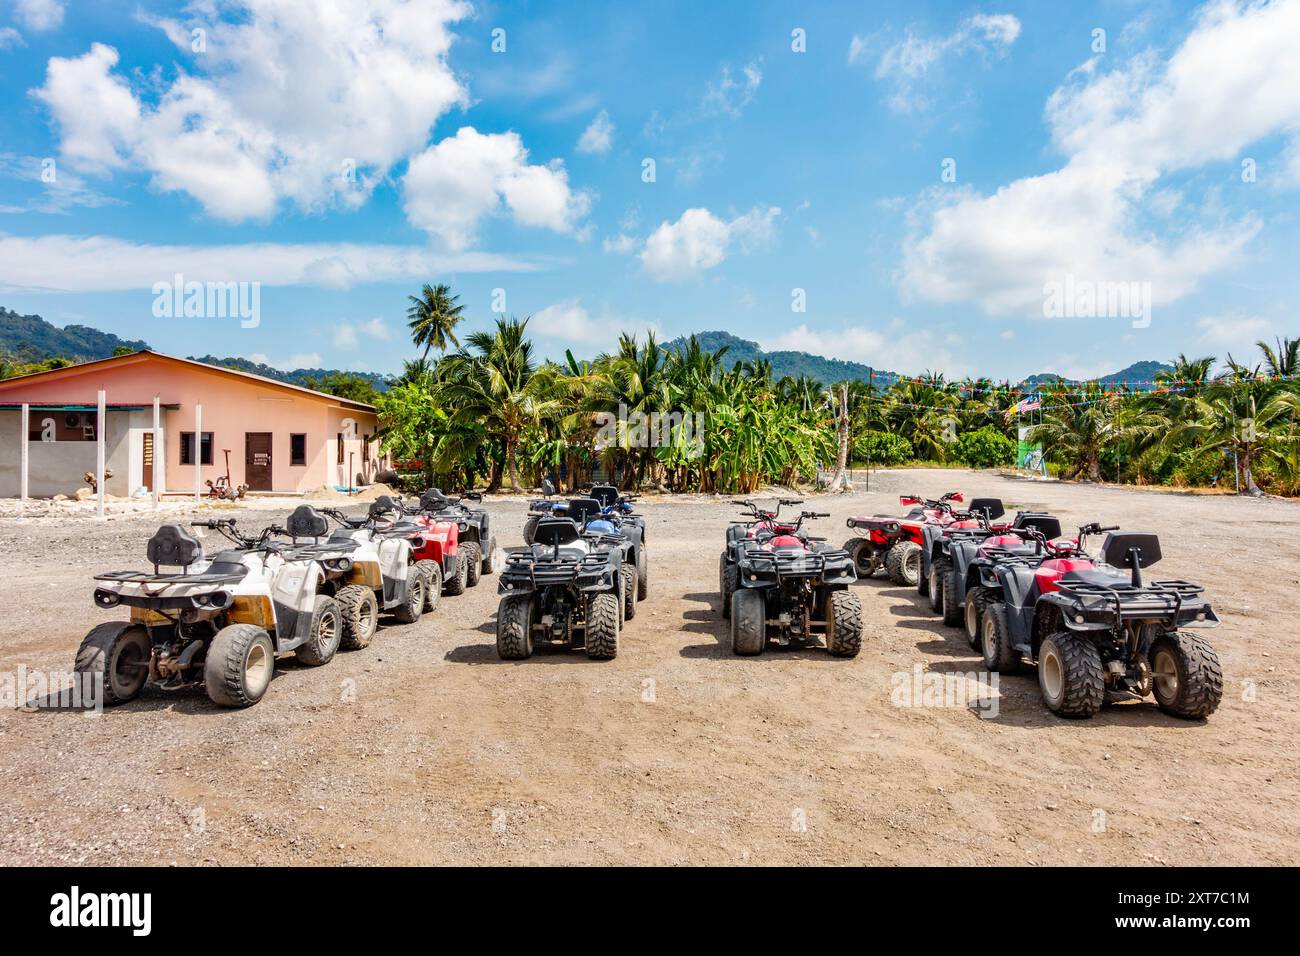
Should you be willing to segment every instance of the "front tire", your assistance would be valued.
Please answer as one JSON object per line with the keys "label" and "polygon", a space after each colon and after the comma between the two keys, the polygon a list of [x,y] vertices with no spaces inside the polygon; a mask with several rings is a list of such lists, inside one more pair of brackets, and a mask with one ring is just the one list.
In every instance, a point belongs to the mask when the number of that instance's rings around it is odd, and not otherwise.
{"label": "front tire", "polygon": [[1153,675],[1152,692],[1160,709],[1174,716],[1186,719],[1204,719],[1216,710],[1222,700],[1223,684],[1222,671],[1216,654],[1209,642],[1200,636],[1173,631],[1159,637],[1152,644],[1148,657]]}
{"label": "front tire", "polygon": [[461,557],[466,569],[466,587],[475,587],[479,583],[483,558],[480,546],[475,542],[467,542],[461,546],[462,553]]}
{"label": "front tire", "polygon": [[827,601],[826,626],[826,636],[827,650],[832,656],[850,658],[855,657],[859,654],[861,646],[862,624],[861,604],[857,595],[846,590],[831,592]]}
{"label": "front tire", "polygon": [[424,603],[423,612],[427,614],[433,612],[439,603],[443,588],[442,571],[441,567],[437,561],[425,559],[416,562],[415,567],[424,574],[425,580]]}
{"label": "front tire", "polygon": [[587,656],[591,659],[600,660],[613,659],[617,654],[618,648],[620,608],[618,595],[613,592],[602,592],[591,597],[588,602],[584,644]]}
{"label": "front tire", "polygon": [[415,564],[408,566],[406,581],[406,600],[396,607],[393,612],[396,620],[403,624],[412,624],[417,622],[423,614],[425,599],[424,591],[426,584],[426,579],[423,573]]}
{"label": "front tire", "polygon": [[968,591],[964,607],[964,628],[969,643],[972,649],[977,651],[981,650],[982,636],[982,620],[986,605],[986,593],[983,587],[976,587]]}
{"label": "front tire", "polygon": [[942,606],[943,624],[950,626],[961,626],[964,608],[957,598],[959,582],[956,569],[949,566],[945,571],[942,577]]}
{"label": "front tire", "polygon": [[719,572],[720,589],[722,600],[722,615],[724,619],[730,619],[732,611],[732,597],[736,592],[739,585],[739,569],[735,564],[728,562],[726,551],[720,555]]}
{"label": "front tire", "polygon": [[464,594],[468,584],[468,574],[466,562],[466,545],[461,544],[458,550],[458,554],[453,557],[454,565],[454,572],[444,580],[444,591],[447,595],[456,596]]}
{"label": "front tire", "polygon": [[481,575],[491,575],[499,571],[503,563],[503,556],[498,558],[498,549],[495,536],[491,536],[482,555],[480,571]]}
{"label": "front tire", "polygon": [[374,591],[363,585],[347,585],[335,593],[335,601],[339,608],[342,624],[341,647],[346,650],[358,650],[367,647],[371,642],[377,630],[378,622],[378,603]]}
{"label": "front tire", "polygon": [[341,641],[343,628],[339,607],[334,599],[326,595],[316,595],[308,640],[295,649],[295,657],[301,663],[308,666],[321,666],[327,663],[335,656]]}
{"label": "front tire", "polygon": [[496,645],[499,658],[505,660],[519,660],[526,659],[532,655],[534,647],[532,629],[533,607],[533,597],[530,593],[504,596],[499,604],[496,633]]}
{"label": "front tire", "polygon": [[1044,639],[1038,655],[1039,682],[1044,701],[1048,709],[1060,716],[1070,718],[1090,718],[1101,710],[1105,695],[1104,673],[1100,655],[1095,645],[1063,630]]}
{"label": "front tire", "polygon": [[984,664],[988,670],[1004,674],[1013,674],[1020,671],[1022,663],[1021,654],[1013,648],[1006,605],[1001,602],[993,602],[986,606],[982,614],[979,644]]}
{"label": "front tire", "polygon": [[526,545],[533,545],[535,538],[535,531],[541,519],[540,516],[533,516],[526,519],[523,529],[523,539]]}
{"label": "front tire", "polygon": [[947,569],[947,563],[941,560],[936,560],[931,563],[926,594],[928,606],[933,613],[942,614],[943,610],[943,579]]}
{"label": "front tire", "polygon": [[74,668],[77,673],[101,674],[104,705],[111,706],[126,702],[138,696],[148,678],[148,667],[152,654],[151,642],[144,627],[117,622],[99,624],[87,634],[77,651]]}
{"label": "front tire", "polygon": [[233,624],[219,630],[208,647],[204,667],[205,685],[209,698],[218,705],[228,707],[246,707],[257,703],[264,695],[274,674],[274,647],[266,630],[250,624]]}
{"label": "front tire", "polygon": [[641,544],[637,549],[636,558],[637,584],[637,600],[642,601],[648,597],[648,561],[643,534]]}
{"label": "front tire", "polygon": [[848,540],[843,544],[843,549],[853,561],[858,578],[863,579],[871,577],[878,568],[873,559],[874,553],[874,546],[869,539],[856,537]]}
{"label": "front tire", "polygon": [[921,547],[914,542],[909,540],[902,540],[892,546],[886,556],[886,568],[889,579],[894,583],[901,586],[915,586],[919,580],[921,561]]}
{"label": "front tire", "polygon": [[755,656],[762,653],[766,645],[766,602],[762,592],[754,589],[741,588],[732,595],[731,610],[731,634],[733,654],[744,656]]}

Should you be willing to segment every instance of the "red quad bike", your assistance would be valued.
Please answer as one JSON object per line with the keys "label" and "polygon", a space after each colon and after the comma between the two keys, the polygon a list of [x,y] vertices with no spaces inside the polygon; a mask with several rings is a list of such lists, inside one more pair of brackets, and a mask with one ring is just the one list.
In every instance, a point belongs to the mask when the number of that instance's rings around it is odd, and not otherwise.
{"label": "red quad bike", "polygon": [[761,654],[772,636],[782,645],[794,643],[816,646],[819,636],[832,657],[856,658],[861,648],[862,619],[859,598],[849,587],[857,578],[848,553],[800,532],[804,519],[830,516],[824,513],[802,512],[791,532],[763,530],[750,537],[738,538],[735,544],[737,587],[730,599],[732,649],[735,654],[749,656]]}
{"label": "red quad bike", "polygon": [[[979,620],[983,658],[990,670],[1014,674],[1026,658],[1037,660],[1040,689],[1047,708],[1062,717],[1083,718],[1094,716],[1104,704],[1153,696],[1162,711],[1188,720],[1209,717],[1221,702],[1223,683],[1219,661],[1209,641],[1192,629],[1215,627],[1219,622],[1199,585],[1180,580],[1144,581],[1142,572],[1163,557],[1156,533],[1124,531],[1094,523],[1080,528],[1077,541],[1053,542],[1041,538],[1042,558],[1011,555],[979,564],[984,608]],[[1100,559],[1094,559],[1084,550],[1087,537],[1109,532],[1102,544]]]}
{"label": "red quad bike", "polygon": [[726,533],[726,544],[720,556],[719,574],[723,618],[731,618],[731,598],[738,586],[739,574],[737,563],[741,543],[762,534],[781,534],[799,536],[806,536],[799,523],[781,522],[778,517],[782,507],[790,507],[802,504],[803,499],[777,499],[775,510],[762,509],[752,500],[733,501],[732,504],[743,508],[746,516],[754,520],[730,523]]}
{"label": "red quad bike", "polygon": [[866,537],[854,537],[845,542],[844,549],[853,557],[859,578],[868,578],[884,567],[890,581],[900,586],[915,586],[922,577],[922,530],[929,524],[948,525],[956,520],[951,503],[964,501],[961,492],[951,492],[936,500],[927,500],[915,495],[900,495],[900,504],[915,506],[903,517],[883,515],[849,518],[846,526],[866,533]]}
{"label": "red quad bike", "polygon": [[[381,501],[390,507],[394,515],[401,515],[419,528],[422,541],[415,551],[417,561],[428,563],[420,565],[430,571],[432,579],[436,581],[440,592],[450,595],[463,594],[468,584],[469,566],[465,563],[459,522],[456,515],[431,510],[423,504],[414,504],[387,496],[382,496],[376,501]],[[436,577],[432,576],[436,569]]]}

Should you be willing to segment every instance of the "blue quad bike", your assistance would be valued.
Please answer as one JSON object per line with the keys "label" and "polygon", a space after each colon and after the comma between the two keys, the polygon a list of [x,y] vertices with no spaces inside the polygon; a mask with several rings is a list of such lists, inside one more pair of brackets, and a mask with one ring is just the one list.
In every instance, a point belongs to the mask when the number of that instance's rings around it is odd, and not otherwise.
{"label": "blue quad bike", "polygon": [[[1055,543],[1039,535],[1034,552],[996,549],[972,562],[979,579],[979,599],[967,602],[982,607],[977,617],[982,655],[988,668],[1003,673],[1017,673],[1027,659],[1036,661],[1041,694],[1048,709],[1065,718],[1093,717],[1105,704],[1153,697],[1161,710],[1184,719],[1206,718],[1218,708],[1223,692],[1222,670],[1212,645],[1197,630],[1217,626],[1218,620],[1201,586],[1182,580],[1145,580],[1143,572],[1163,558],[1157,534],[1144,531],[1124,531],[1094,523],[1081,527],[1075,540]],[[1085,550],[1087,538],[1107,533],[1096,559]]]}
{"label": "blue quad bike", "polygon": [[566,503],[566,516],[544,516],[535,529],[534,540],[525,550],[508,555],[499,580],[500,602],[497,623],[497,652],[502,659],[524,659],[531,656],[538,641],[555,646],[582,647],[590,659],[607,660],[616,656],[620,631],[625,620],[635,616],[638,597],[637,557],[643,553],[641,544],[601,515],[600,502],[590,498],[575,498]]}

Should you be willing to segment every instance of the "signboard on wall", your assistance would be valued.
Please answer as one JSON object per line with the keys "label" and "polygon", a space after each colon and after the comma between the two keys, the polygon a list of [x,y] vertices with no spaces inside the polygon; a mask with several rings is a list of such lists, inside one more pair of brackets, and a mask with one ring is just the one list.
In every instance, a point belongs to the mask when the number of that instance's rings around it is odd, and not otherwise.
{"label": "signboard on wall", "polygon": [[1018,430],[1017,469],[1046,473],[1041,446],[1030,441],[1029,437],[1031,430],[1031,426],[1020,426]]}

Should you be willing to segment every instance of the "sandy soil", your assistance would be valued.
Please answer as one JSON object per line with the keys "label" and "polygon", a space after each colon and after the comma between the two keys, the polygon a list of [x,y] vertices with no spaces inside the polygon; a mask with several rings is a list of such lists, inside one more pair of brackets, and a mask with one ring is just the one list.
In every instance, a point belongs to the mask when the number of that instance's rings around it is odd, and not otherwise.
{"label": "sandy soil", "polygon": [[[897,510],[900,490],[935,494],[955,488],[1057,512],[1067,527],[1095,520],[1157,530],[1165,546],[1164,573],[1205,583],[1224,624],[1213,636],[1226,673],[1225,701],[1209,722],[1178,722],[1148,703],[1117,705],[1089,723],[1061,721],[1042,708],[1034,674],[1003,679],[999,715],[987,721],[964,707],[896,707],[889,697],[894,676],[919,665],[931,672],[977,672],[979,664],[960,633],[935,621],[915,594],[877,579],[858,584],[867,623],[863,653],[855,660],[832,660],[822,652],[772,649],[758,659],[733,658],[718,611],[717,558],[731,506],[713,498],[646,499],[652,595],[625,629],[618,659],[596,664],[577,653],[542,652],[526,663],[499,663],[494,650],[495,578],[412,626],[387,628],[370,647],[311,670],[285,661],[264,701],[247,711],[217,710],[199,690],[169,696],[156,691],[96,718],[67,712],[0,711],[0,858],[9,864],[216,863],[782,863],[1300,864],[1296,621],[1300,616],[1300,551],[1296,504],[1016,481],[991,475],[929,470],[878,472],[868,493],[817,499],[823,533],[839,542],[847,515]],[[53,517],[0,520],[7,572],[0,588],[0,668],[69,669],[79,640],[92,625],[113,616],[90,603],[92,571],[143,564],[143,546],[157,519],[129,512],[107,522]],[[524,501],[489,501],[503,544],[520,544]],[[265,509],[247,514],[249,525],[269,518]]]}

